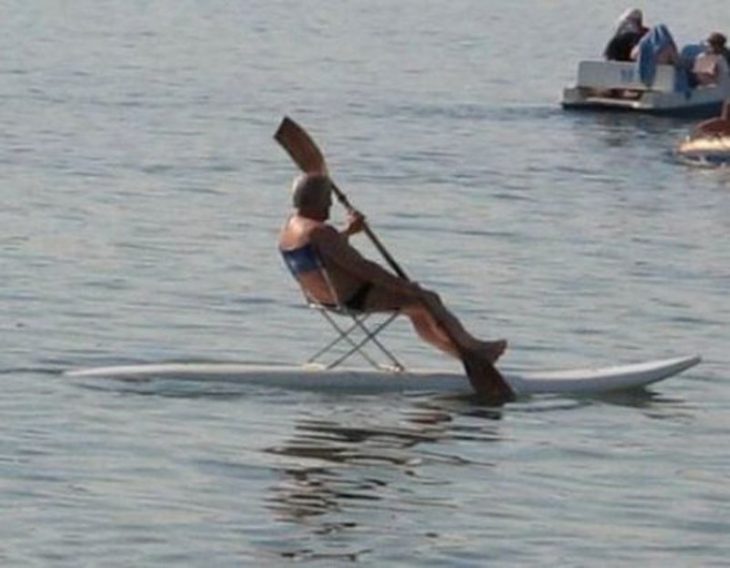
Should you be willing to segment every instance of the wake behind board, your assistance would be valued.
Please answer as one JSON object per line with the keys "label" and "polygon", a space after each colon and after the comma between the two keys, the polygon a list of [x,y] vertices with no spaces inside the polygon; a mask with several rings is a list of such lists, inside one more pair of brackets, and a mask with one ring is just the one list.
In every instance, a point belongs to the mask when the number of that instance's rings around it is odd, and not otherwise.
{"label": "wake behind board", "polygon": [[[313,367],[270,365],[254,365],[242,363],[192,363],[188,362],[101,367],[66,371],[65,376],[81,378],[102,378],[132,380],[168,379],[231,382],[287,389],[356,393],[404,392],[425,392],[461,393],[471,392],[465,375],[452,371],[437,371],[415,370],[404,372],[391,372],[363,369],[325,369]],[[505,378],[517,396],[558,393],[575,394],[596,394],[644,387],[682,372],[701,362],[700,356],[690,356],[608,367],[576,369],[572,370],[504,373]]]}

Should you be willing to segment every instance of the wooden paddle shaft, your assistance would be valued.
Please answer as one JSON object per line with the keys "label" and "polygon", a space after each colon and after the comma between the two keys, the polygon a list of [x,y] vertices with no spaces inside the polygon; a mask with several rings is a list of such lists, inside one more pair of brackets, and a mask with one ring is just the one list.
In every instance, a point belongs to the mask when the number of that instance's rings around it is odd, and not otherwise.
{"label": "wooden paddle shaft", "polygon": [[[363,226],[364,232],[389,265],[396,273],[399,277],[407,281],[411,281],[408,276],[371,229],[366,220]],[[336,185],[330,178],[332,188],[338,200],[348,212],[356,211],[352,205],[351,205],[347,197]]]}

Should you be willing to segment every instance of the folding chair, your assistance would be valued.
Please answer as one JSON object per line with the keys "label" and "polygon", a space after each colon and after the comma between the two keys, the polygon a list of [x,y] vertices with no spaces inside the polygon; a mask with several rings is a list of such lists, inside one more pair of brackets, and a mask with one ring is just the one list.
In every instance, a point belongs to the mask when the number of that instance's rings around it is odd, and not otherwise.
{"label": "folding chair", "polygon": [[[299,285],[308,307],[317,311],[325,318],[337,333],[336,337],[319,350],[307,360],[305,364],[319,364],[328,369],[334,368],[357,353],[377,370],[385,369],[398,372],[406,370],[392,352],[375,336],[394,320],[398,316],[397,312],[387,314],[383,320],[370,328],[365,323],[372,314],[350,309],[338,297],[322,260],[312,245],[308,244],[293,250],[280,250],[287,267]],[[303,278],[321,278],[328,288],[335,302],[331,304],[324,304],[311,296],[303,284]],[[365,346],[370,343],[379,349],[381,356],[388,360],[388,365],[379,362],[365,350]],[[319,359],[341,345],[345,343],[345,353],[338,355],[334,355],[327,364]],[[332,315],[349,317],[351,321],[349,325],[340,325]]]}

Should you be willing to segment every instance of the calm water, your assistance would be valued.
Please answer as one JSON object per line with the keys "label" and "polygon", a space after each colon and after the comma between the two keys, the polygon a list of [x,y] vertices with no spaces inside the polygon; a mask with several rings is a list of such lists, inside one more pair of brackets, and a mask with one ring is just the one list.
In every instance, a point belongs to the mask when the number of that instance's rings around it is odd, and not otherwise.
{"label": "calm water", "polygon": [[[672,159],[671,150],[693,124],[669,119],[563,113],[556,104],[562,86],[572,80],[577,59],[598,54],[623,3],[467,1],[255,2],[39,2],[3,2],[0,69],[0,271],[0,380],[0,562],[4,566],[233,566],[256,564],[472,566],[721,566],[730,556],[729,382],[730,173],[685,168]],[[274,240],[288,205],[287,187],[295,169],[271,137],[284,113],[304,123],[325,149],[336,179],[410,275],[441,293],[469,327],[486,337],[505,336],[512,342],[503,367],[536,369],[629,362],[699,352],[704,364],[647,392],[592,399],[542,397],[491,410],[468,399],[397,395],[361,397],[323,393],[283,392],[232,384],[159,381],[145,384],[62,378],[62,368],[188,359],[299,362],[319,345],[322,323],[304,309],[274,250]],[[668,22],[681,44],[730,27],[725,1],[646,5],[647,20]],[[416,341],[402,322],[387,337],[410,366],[454,365]]]}

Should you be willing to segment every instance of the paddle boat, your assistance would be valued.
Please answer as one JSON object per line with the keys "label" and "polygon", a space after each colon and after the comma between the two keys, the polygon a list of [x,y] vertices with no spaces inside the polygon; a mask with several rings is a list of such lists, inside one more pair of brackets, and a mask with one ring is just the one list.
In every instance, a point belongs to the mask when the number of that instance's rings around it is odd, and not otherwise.
{"label": "paddle boat", "polygon": [[652,82],[647,84],[641,80],[639,68],[636,62],[592,60],[579,62],[576,85],[564,88],[561,104],[564,109],[627,111],[673,116],[682,116],[709,117],[718,114],[724,100],[730,97],[730,77],[726,77],[718,84],[698,87],[690,89],[683,86],[682,72],[671,65],[658,65]]}

